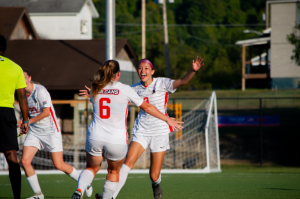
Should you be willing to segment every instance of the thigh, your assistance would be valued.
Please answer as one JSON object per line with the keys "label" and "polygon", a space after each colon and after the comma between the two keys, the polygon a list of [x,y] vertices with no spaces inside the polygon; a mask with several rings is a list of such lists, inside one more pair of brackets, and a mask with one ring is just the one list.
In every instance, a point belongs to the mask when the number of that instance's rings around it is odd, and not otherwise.
{"label": "thigh", "polygon": [[64,162],[63,157],[63,152],[62,151],[60,152],[51,152],[51,158],[54,164],[55,165],[60,164]]}
{"label": "thigh", "polygon": [[23,149],[22,159],[25,160],[32,162],[33,157],[34,157],[38,150],[36,147],[30,146],[24,146]]}
{"label": "thigh", "polygon": [[128,150],[128,151],[126,158],[125,163],[131,170],[138,159],[142,154],[145,150],[143,146],[139,143],[134,141],[132,141]]}
{"label": "thigh", "polygon": [[87,152],[86,153],[87,169],[88,169],[93,172],[94,175],[99,171],[101,163],[102,163],[103,157],[104,156],[94,156]]}

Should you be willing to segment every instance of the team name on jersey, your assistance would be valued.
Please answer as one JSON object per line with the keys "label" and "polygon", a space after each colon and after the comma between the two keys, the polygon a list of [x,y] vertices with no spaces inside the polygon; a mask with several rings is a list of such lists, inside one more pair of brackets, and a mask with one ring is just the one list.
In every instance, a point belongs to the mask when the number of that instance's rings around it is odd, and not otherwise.
{"label": "team name on jersey", "polygon": [[30,113],[32,114],[39,113],[37,109],[34,107],[30,107],[28,108]]}
{"label": "team name on jersey", "polygon": [[108,94],[115,95],[119,95],[119,90],[117,89],[104,89],[100,91],[99,94]]}

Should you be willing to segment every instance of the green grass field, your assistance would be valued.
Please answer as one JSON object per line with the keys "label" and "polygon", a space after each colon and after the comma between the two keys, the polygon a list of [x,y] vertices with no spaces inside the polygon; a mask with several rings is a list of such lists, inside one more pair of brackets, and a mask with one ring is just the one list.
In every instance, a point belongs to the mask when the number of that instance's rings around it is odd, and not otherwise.
{"label": "green grass field", "polygon": [[[198,198],[204,199],[221,198],[227,199],[243,198],[247,199],[260,198],[264,199],[300,198],[300,168],[272,167],[263,167],[265,168],[243,166],[239,167],[235,166],[223,166],[222,173],[204,174],[163,174],[161,183],[163,190],[165,199]],[[76,188],[76,182],[72,180],[66,175],[38,175],[41,187],[46,198],[71,198],[73,192]],[[130,174],[127,182],[119,194],[118,198],[131,199],[149,199],[153,198],[150,180],[148,175],[144,174]],[[13,198],[8,176],[0,176],[0,198]],[[105,175],[98,174],[92,183],[94,190],[93,196],[96,192],[102,192],[102,187],[105,180]],[[22,199],[33,194],[26,180],[25,176],[22,176]]]}

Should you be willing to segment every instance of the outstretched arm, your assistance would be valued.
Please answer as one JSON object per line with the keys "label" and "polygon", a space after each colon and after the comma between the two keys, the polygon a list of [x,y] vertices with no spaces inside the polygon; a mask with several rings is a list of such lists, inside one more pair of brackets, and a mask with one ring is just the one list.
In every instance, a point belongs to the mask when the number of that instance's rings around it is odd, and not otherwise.
{"label": "outstretched arm", "polygon": [[[25,88],[21,88],[16,90],[17,92],[19,103],[21,110],[23,118],[24,121],[28,121],[29,120],[28,111],[28,105],[27,98],[25,90]],[[23,120],[20,125],[21,129],[21,134],[26,134],[28,131],[29,130],[28,123],[23,123]]]}
{"label": "outstretched arm", "polygon": [[195,62],[193,59],[192,68],[183,78],[182,78],[174,81],[173,84],[173,89],[175,89],[179,87],[188,83],[199,69],[205,64],[201,62],[204,60],[200,58],[202,57],[198,57],[198,55]]}
{"label": "outstretched arm", "polygon": [[142,109],[147,113],[164,121],[169,125],[175,129],[177,131],[183,129],[183,126],[179,125],[185,122],[175,121],[175,118],[171,118],[161,113],[157,108],[150,104],[146,102],[143,102],[140,107]]}

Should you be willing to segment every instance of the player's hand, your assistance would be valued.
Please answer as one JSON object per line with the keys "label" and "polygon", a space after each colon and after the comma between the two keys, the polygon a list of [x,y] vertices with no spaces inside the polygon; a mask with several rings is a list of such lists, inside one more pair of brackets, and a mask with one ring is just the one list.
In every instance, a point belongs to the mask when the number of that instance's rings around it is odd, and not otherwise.
{"label": "player's hand", "polygon": [[17,128],[20,128],[22,123],[24,122],[22,120],[18,120],[17,123]]}
{"label": "player's hand", "polygon": [[183,129],[183,126],[179,125],[184,123],[185,122],[176,121],[175,118],[170,118],[166,121],[168,125],[172,127],[175,131],[178,131]]}
{"label": "player's hand", "polygon": [[201,62],[204,60],[202,59],[200,59],[202,58],[197,56],[196,61],[193,60],[192,68],[194,72],[196,72],[205,64]]}
{"label": "player's hand", "polygon": [[29,129],[29,123],[22,123],[21,126],[21,130],[20,135],[27,134],[27,133]]}
{"label": "player's hand", "polygon": [[79,95],[86,98],[90,98],[90,91],[91,89],[85,85],[85,88],[88,90],[79,90]]}

